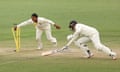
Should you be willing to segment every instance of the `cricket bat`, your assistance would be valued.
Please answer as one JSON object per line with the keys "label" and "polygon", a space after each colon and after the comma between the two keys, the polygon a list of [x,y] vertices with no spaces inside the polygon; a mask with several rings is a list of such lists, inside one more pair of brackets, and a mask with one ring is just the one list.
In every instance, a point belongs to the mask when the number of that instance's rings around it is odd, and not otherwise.
{"label": "cricket bat", "polygon": [[41,53],[41,56],[47,56],[51,55],[55,53],[54,50],[50,50],[52,51],[48,51]]}
{"label": "cricket bat", "polygon": [[65,51],[65,50],[69,48],[66,46],[62,47],[61,49],[57,49],[49,51],[44,52],[40,55],[43,56],[48,56],[56,53]]}

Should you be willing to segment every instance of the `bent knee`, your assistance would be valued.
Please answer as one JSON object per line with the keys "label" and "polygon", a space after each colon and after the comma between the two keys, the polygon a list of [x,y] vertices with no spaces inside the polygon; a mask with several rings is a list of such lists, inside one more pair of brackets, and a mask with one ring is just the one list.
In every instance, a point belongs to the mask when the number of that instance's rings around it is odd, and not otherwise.
{"label": "bent knee", "polygon": [[76,46],[81,47],[79,48],[87,47],[87,45],[83,43],[76,41],[74,42]]}

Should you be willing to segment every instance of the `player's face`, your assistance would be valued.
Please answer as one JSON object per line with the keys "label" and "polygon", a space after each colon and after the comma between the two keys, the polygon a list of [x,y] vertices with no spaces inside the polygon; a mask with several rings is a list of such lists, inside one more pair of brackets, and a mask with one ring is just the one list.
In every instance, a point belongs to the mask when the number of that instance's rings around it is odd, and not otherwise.
{"label": "player's face", "polygon": [[33,16],[31,17],[33,22],[37,23],[37,17]]}
{"label": "player's face", "polygon": [[73,25],[72,30],[73,31],[75,31],[75,25]]}
{"label": "player's face", "polygon": [[70,26],[68,27],[73,31],[75,31],[75,25],[77,24],[73,24]]}

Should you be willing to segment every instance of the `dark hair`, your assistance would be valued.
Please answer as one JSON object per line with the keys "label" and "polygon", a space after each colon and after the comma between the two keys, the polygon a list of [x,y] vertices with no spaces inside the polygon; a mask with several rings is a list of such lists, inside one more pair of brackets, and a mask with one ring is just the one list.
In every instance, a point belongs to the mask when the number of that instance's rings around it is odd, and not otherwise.
{"label": "dark hair", "polygon": [[71,22],[70,20],[70,24],[77,24],[77,21],[76,20],[72,20]]}
{"label": "dark hair", "polygon": [[78,22],[74,20],[72,20],[71,22],[70,20],[69,27],[70,28],[74,28],[72,27],[78,23]]}
{"label": "dark hair", "polygon": [[34,13],[30,16],[33,17],[31,16],[37,17],[39,16],[35,13]]}

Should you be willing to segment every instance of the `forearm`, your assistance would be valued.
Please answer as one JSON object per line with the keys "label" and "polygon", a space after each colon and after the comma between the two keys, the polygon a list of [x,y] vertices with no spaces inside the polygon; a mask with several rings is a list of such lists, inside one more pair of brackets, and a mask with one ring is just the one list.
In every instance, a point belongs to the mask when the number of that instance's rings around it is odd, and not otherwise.
{"label": "forearm", "polygon": [[19,28],[26,25],[27,24],[21,23],[16,26]]}
{"label": "forearm", "polygon": [[21,26],[25,26],[33,23],[32,22],[31,20],[26,20],[28,21],[25,21],[17,25],[18,28],[23,27]]}
{"label": "forearm", "polygon": [[70,44],[76,40],[78,36],[79,35],[73,35],[72,39],[66,44],[66,46],[70,46]]}
{"label": "forearm", "polygon": [[55,22],[52,22],[54,21],[47,19],[42,20],[46,23],[48,23],[54,26],[55,24]]}

